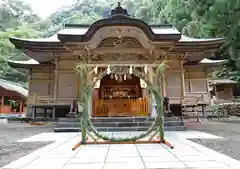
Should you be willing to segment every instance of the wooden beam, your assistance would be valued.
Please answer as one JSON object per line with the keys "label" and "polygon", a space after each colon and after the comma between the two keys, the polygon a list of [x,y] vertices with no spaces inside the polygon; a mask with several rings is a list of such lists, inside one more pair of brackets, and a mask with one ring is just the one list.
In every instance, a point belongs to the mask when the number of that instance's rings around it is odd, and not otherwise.
{"label": "wooden beam", "polygon": [[133,68],[136,67],[145,67],[147,65],[149,67],[155,67],[158,65],[156,64],[149,64],[145,63],[147,64],[142,63],[144,64],[132,63],[133,64],[125,63],[112,63],[114,64],[108,63],[110,64],[102,63],[104,64],[100,63],[96,63],[94,64],[87,64],[88,67],[97,67],[95,66],[102,67],[108,67],[110,65],[111,67],[118,66],[124,66],[124,67],[128,66],[132,66]]}

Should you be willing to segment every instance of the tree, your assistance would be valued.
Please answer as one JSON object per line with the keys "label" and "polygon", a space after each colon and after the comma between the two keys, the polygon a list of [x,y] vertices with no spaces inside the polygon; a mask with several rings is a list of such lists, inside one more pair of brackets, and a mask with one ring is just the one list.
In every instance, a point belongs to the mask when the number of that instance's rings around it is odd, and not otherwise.
{"label": "tree", "polygon": [[32,24],[37,22],[41,20],[40,19],[32,10],[30,6],[22,1],[18,0],[2,0],[1,4],[0,5],[0,29],[4,30],[10,28],[16,28],[23,23],[27,23]]}
{"label": "tree", "polygon": [[227,37],[227,43],[223,47],[220,52],[215,53],[219,59],[228,59],[230,60],[220,72],[218,73],[219,77],[229,78],[240,82],[240,21],[240,0],[233,1],[225,0],[164,0],[160,2],[156,1],[154,5],[155,9],[161,9],[161,11],[155,10],[154,16],[159,16],[159,20],[165,20],[169,23],[171,23],[177,28],[184,34],[193,37],[207,38],[222,37]]}
{"label": "tree", "polygon": [[37,30],[40,19],[36,14],[35,15],[29,5],[21,1],[17,0],[3,0],[0,5],[0,78],[9,79],[7,80],[18,82],[23,82],[23,83],[27,81],[27,76],[23,73],[9,67],[7,63],[8,60],[28,60],[29,58],[20,51],[14,48],[14,47],[9,41],[9,37],[29,38],[41,36],[41,32]]}

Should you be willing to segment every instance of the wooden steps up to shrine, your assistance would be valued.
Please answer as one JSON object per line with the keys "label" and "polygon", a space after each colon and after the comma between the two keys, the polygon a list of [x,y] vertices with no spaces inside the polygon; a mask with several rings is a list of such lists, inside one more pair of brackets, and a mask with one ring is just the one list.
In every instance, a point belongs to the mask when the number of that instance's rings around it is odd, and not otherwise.
{"label": "wooden steps up to shrine", "polygon": [[[94,125],[98,131],[103,132],[111,132],[136,131],[147,131],[151,125],[154,120],[154,118],[144,117],[95,117],[91,119]],[[77,132],[81,131],[81,126],[79,121],[75,118],[59,118],[56,124],[55,131],[56,132]],[[164,127],[165,131],[185,131],[186,129],[183,122],[180,117],[165,117]]]}

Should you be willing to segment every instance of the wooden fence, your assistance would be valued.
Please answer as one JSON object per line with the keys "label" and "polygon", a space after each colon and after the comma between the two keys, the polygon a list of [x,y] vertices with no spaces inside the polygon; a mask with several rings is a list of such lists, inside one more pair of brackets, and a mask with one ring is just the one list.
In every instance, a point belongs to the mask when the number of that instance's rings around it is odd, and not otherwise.
{"label": "wooden fence", "polygon": [[93,99],[93,116],[148,116],[149,106],[149,102],[147,97],[142,97],[144,98],[130,99],[109,100],[99,99],[97,100]]}

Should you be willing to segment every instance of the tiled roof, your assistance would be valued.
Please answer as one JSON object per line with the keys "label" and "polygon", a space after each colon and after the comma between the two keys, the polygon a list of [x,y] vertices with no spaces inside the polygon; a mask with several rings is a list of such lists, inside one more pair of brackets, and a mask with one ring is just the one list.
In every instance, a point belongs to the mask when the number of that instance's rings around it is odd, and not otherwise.
{"label": "tiled roof", "polygon": [[7,90],[12,91],[13,91],[24,97],[27,97],[28,95],[28,90],[27,90],[20,86],[15,84],[12,82],[2,79],[0,79],[0,87],[1,87]]}

